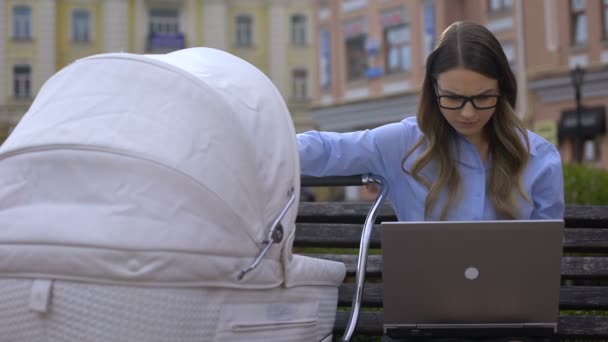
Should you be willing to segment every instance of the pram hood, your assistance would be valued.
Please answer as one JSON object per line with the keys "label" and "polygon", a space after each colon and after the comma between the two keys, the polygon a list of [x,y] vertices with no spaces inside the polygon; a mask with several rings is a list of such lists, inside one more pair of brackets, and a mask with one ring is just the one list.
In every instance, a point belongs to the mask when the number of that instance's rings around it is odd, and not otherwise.
{"label": "pram hood", "polygon": [[[266,76],[250,64],[228,53],[208,48],[191,48],[164,55],[103,54],[82,59],[64,68],[45,83],[29,110],[0,149],[0,273],[113,282],[136,282],[158,285],[205,285],[244,288],[267,288],[284,284],[292,261],[291,249],[299,198],[299,163],[294,128],[287,108],[278,91]],[[258,267],[238,281],[237,276],[259,253],[273,221],[287,204],[293,191],[296,200],[281,220],[285,235],[280,244],[273,246]],[[339,283],[343,276],[343,265],[332,265],[329,280],[326,275],[312,283]]]}

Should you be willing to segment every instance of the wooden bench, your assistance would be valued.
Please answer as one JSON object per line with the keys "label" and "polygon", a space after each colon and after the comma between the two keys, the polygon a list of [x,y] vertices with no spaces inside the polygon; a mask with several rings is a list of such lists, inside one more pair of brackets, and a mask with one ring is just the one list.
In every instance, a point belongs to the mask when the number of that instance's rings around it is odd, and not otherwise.
{"label": "wooden bench", "polygon": [[[562,260],[562,278],[558,335],[559,340],[608,340],[608,206],[567,206],[565,216],[564,256]],[[347,276],[339,291],[339,308],[334,329],[334,336],[342,336],[347,325],[355,288],[354,279],[357,268],[358,252],[361,239],[362,227],[372,203],[335,202],[301,202],[299,209],[294,247],[296,251],[302,251],[306,254],[325,259],[340,261],[346,264]],[[397,221],[396,217],[390,205],[382,204],[379,209],[369,243],[373,253],[367,257],[367,268],[365,272],[365,285],[361,301],[361,310],[356,325],[355,336],[381,336],[383,320],[382,303],[382,256],[373,251],[381,248],[380,229],[379,223],[383,221]],[[329,179],[325,182],[313,182],[303,179],[303,184],[318,186],[333,184],[345,185],[350,183]]]}

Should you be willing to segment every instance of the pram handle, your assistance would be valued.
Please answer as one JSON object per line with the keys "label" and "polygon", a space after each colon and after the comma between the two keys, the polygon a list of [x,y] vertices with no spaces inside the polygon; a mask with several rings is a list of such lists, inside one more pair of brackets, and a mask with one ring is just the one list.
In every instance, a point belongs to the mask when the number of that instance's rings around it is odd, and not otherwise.
{"label": "pram handle", "polygon": [[372,183],[379,185],[378,195],[368,213],[363,228],[360,242],[355,282],[355,290],[353,296],[352,306],[350,314],[343,337],[340,341],[347,342],[351,339],[356,327],[359,315],[363,294],[370,238],[379,209],[383,203],[388,193],[388,187],[383,177],[369,174],[366,175],[330,177],[302,177],[301,182],[301,186],[337,186],[366,185]]}
{"label": "pram handle", "polygon": [[361,186],[366,184],[365,181],[368,175],[356,175],[354,176],[333,176],[325,177],[303,176],[301,178],[301,187],[316,187],[353,186]]}

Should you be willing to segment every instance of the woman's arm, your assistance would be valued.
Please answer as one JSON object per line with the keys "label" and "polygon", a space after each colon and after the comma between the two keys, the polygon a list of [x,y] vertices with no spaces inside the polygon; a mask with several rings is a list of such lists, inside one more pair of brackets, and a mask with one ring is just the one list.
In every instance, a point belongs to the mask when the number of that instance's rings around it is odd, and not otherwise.
{"label": "woman's arm", "polygon": [[532,198],[534,208],[530,219],[563,219],[565,210],[564,191],[564,184],[562,164],[559,152],[552,144],[546,151],[541,151],[542,159],[539,164],[541,169],[532,188]]}
{"label": "woman's arm", "polygon": [[297,135],[301,169],[301,174],[313,176],[341,176],[368,173],[383,175],[385,166],[385,156],[399,153],[397,147],[402,150],[407,127],[401,122],[379,127],[375,129],[348,133],[321,132],[313,131],[302,133]]}

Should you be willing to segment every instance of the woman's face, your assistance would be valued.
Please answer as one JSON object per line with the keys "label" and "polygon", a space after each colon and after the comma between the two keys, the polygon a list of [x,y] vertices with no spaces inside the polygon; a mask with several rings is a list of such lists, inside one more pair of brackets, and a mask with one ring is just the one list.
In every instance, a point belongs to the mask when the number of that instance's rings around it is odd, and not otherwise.
{"label": "woman's face", "polygon": [[499,90],[497,80],[485,76],[473,71],[461,68],[455,68],[439,74],[436,81],[436,93],[441,112],[450,125],[458,132],[474,142],[481,142],[483,128],[495,112],[495,108],[498,101]]}

